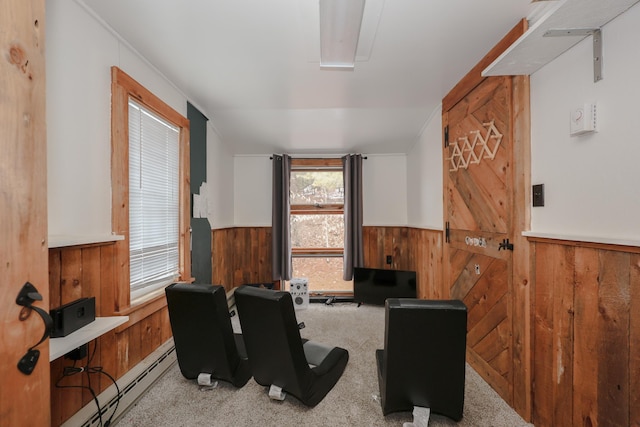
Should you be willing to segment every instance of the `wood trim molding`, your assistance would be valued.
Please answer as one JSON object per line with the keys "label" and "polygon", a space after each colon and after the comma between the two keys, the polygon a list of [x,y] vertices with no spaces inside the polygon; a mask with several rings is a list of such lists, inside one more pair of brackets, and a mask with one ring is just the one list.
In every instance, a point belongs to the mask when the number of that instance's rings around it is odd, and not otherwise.
{"label": "wood trim molding", "polygon": [[526,238],[533,243],[543,243],[584,248],[588,248],[600,250],[612,251],[630,253],[640,254],[640,247],[634,246],[620,245],[605,243],[572,240],[568,240],[546,237],[541,237],[527,236]]}
{"label": "wood trim molding", "polygon": [[306,255],[313,256],[327,255],[328,257],[339,256],[343,256],[344,252],[343,248],[292,248],[292,252],[293,256],[300,256],[302,257]]}
{"label": "wood trim molding", "polygon": [[121,333],[137,323],[158,311],[162,310],[163,308],[167,307],[167,301],[164,293],[150,300],[138,305],[126,309],[113,314],[116,315],[129,316],[129,320],[125,323],[115,329],[115,333]]}
{"label": "wood trim molding", "polygon": [[120,87],[130,96],[138,100],[142,103],[170,121],[180,127],[189,128],[190,123],[188,119],[172,108],[158,97],[148,90],[119,68],[115,66],[111,67],[112,77],[112,85],[116,85]]}
{"label": "wood trim molding", "polygon": [[299,170],[308,167],[312,169],[320,167],[323,168],[342,168],[343,166],[341,158],[291,158],[292,167]]}
{"label": "wood trim molding", "polygon": [[128,107],[129,97],[133,97],[164,118],[180,128],[180,199],[181,209],[179,222],[180,232],[180,275],[183,280],[191,279],[191,263],[189,246],[190,230],[190,166],[189,162],[190,148],[190,123],[187,119],[116,66],[112,66],[111,71],[112,78],[111,129],[112,215],[112,229],[116,234],[124,236],[124,240],[116,241],[116,282],[113,286],[114,307],[115,313],[124,312],[130,308],[129,237],[129,174],[128,157],[129,144],[128,131]]}
{"label": "wood trim molding", "polygon": [[290,210],[291,215],[318,214],[337,214],[341,215],[344,214],[344,204],[330,204],[308,205],[297,204],[295,205],[291,205]]}

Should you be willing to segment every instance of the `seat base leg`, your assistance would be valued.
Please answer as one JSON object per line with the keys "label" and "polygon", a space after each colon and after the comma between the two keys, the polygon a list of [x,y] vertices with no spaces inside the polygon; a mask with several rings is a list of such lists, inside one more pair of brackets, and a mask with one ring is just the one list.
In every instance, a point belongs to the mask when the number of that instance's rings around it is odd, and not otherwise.
{"label": "seat base leg", "polygon": [[218,381],[213,381],[212,374],[210,373],[200,373],[197,380],[199,385],[201,389],[206,389],[208,390],[217,387],[218,383]]}
{"label": "seat base leg", "polygon": [[413,413],[413,423],[403,423],[403,427],[427,427],[428,425],[430,414],[430,408],[426,408],[422,407],[414,406]]}
{"label": "seat base leg", "polygon": [[286,394],[287,393],[283,391],[281,387],[276,386],[272,384],[270,387],[269,392],[269,397],[273,400],[277,400],[281,401],[285,400]]}

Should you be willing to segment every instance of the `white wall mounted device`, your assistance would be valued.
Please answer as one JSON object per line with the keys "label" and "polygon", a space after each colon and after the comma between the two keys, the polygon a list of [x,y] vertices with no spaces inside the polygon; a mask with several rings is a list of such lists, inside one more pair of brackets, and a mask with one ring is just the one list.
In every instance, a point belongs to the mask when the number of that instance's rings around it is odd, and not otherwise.
{"label": "white wall mounted device", "polygon": [[596,104],[584,104],[572,110],[570,118],[570,135],[572,136],[581,135],[587,133],[593,132],[597,130],[596,113]]}

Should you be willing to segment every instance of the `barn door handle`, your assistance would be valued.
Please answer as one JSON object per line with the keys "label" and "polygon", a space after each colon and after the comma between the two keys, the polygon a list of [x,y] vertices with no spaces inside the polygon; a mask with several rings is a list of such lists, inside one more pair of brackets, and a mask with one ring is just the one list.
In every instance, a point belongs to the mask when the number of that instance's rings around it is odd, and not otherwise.
{"label": "barn door handle", "polygon": [[508,237],[507,239],[503,239],[503,241],[499,244],[498,251],[499,251],[502,249],[514,251],[514,246],[511,242],[510,244]]}
{"label": "barn door handle", "polygon": [[42,318],[44,325],[44,330],[42,338],[36,344],[32,346],[28,350],[18,363],[18,369],[26,375],[30,375],[33,371],[36,365],[40,355],[40,351],[35,348],[49,337],[53,324],[52,319],[48,312],[39,307],[31,305],[36,301],[42,301],[42,297],[33,284],[26,282],[16,298],[16,304],[23,307],[19,318],[22,322],[27,319],[33,310]]}

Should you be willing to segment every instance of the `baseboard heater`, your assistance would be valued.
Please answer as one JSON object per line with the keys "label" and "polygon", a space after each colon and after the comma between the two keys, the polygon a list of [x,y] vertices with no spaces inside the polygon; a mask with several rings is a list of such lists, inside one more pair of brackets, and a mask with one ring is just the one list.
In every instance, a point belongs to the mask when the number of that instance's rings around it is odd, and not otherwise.
{"label": "baseboard heater", "polygon": [[[113,418],[113,424],[134,404],[155,381],[161,377],[164,372],[177,361],[173,339],[171,338],[120,378],[117,382],[120,389],[120,399],[116,413]],[[64,423],[61,427],[92,427],[101,425],[96,403],[92,400]],[[101,408],[103,421],[110,416],[117,402],[117,389],[113,384],[97,397]]]}

